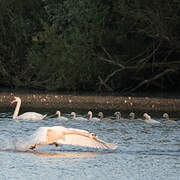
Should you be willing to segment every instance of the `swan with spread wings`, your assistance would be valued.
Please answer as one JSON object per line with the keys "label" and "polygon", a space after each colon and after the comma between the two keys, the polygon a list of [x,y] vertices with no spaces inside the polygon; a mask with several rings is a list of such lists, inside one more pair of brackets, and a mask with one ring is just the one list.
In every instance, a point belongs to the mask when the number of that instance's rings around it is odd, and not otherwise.
{"label": "swan with spread wings", "polygon": [[85,130],[71,128],[67,128],[62,126],[55,126],[51,127],[40,127],[31,137],[31,142],[29,146],[29,149],[34,149],[38,146],[43,145],[55,145],[55,147],[59,146],[61,144],[66,144],[78,146],[82,146],[94,148],[111,149],[116,149],[117,147],[115,144],[109,143],[106,142],[101,140],[93,133],[91,133]]}

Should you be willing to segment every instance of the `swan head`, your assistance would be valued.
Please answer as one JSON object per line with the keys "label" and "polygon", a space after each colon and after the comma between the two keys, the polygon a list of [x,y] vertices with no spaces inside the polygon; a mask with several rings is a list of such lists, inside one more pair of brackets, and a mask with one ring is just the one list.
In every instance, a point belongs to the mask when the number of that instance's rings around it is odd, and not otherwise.
{"label": "swan head", "polygon": [[13,100],[12,99],[11,104],[15,103],[16,102],[21,102],[21,99],[20,98],[15,96]]}
{"label": "swan head", "polygon": [[92,111],[88,111],[88,115],[91,116],[92,116]]}
{"label": "swan head", "polygon": [[103,114],[104,113],[100,112],[98,113],[98,117],[103,118]]}
{"label": "swan head", "polygon": [[135,119],[135,113],[131,112],[129,115],[129,116],[131,120]]}
{"label": "swan head", "polygon": [[114,114],[117,120],[118,118],[118,121],[121,117],[121,113],[119,112],[115,112]]}
{"label": "swan head", "polygon": [[164,112],[163,117],[164,118],[167,120],[169,120],[169,116],[166,112],[165,114]]}
{"label": "swan head", "polygon": [[98,138],[96,134],[94,133],[90,133],[90,136],[89,137],[93,139],[97,139]]}
{"label": "swan head", "polygon": [[151,119],[150,115],[149,115],[146,113],[143,114],[143,116],[147,119],[145,120],[150,120]]}
{"label": "swan head", "polygon": [[56,111],[56,115],[61,115],[61,112],[60,111]]}
{"label": "swan head", "polygon": [[89,120],[90,119],[92,119],[92,111],[88,111]]}
{"label": "swan head", "polygon": [[71,114],[70,114],[72,118],[75,118],[76,117],[76,113],[75,112],[71,112]]}

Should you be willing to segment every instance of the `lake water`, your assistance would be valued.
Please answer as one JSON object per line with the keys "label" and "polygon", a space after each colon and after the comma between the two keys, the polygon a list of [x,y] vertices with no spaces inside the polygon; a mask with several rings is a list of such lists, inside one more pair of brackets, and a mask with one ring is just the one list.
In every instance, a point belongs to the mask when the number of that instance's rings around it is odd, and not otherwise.
{"label": "lake water", "polygon": [[[12,119],[12,112],[0,112],[0,180],[12,179],[21,180],[28,179],[43,180],[57,179],[66,180],[77,180],[81,179],[96,180],[116,179],[129,180],[180,180],[180,122],[180,118],[176,117],[177,124],[173,125],[164,123],[163,119],[160,118],[160,114],[156,113],[153,118],[161,122],[160,124],[154,125],[136,120],[132,122],[128,121],[126,112],[123,114],[124,118],[124,122],[115,122],[111,123],[105,122],[79,121],[74,121],[70,120],[66,122],[57,121],[56,117],[48,117],[44,120],[40,121],[16,121]],[[118,144],[118,148],[115,150],[102,150],[82,147],[78,147],[63,145],[59,147],[49,146],[42,146],[33,151],[16,151],[15,144],[20,140],[24,140],[40,127],[45,126],[57,126],[57,125],[87,130],[96,133],[99,138],[105,141]],[[62,115],[69,118],[71,112],[67,113]],[[80,111],[79,116],[83,116],[86,114]],[[111,112],[106,112],[109,117]],[[48,113],[43,111],[40,113]]]}

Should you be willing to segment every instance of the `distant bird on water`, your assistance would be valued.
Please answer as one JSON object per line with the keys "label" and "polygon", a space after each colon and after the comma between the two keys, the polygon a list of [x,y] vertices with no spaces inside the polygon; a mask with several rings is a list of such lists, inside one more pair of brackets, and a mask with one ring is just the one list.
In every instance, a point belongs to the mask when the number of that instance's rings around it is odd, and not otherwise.
{"label": "distant bird on water", "polygon": [[145,118],[145,122],[148,123],[153,124],[157,124],[161,122],[151,119],[151,116],[146,113],[143,114],[143,115]]}
{"label": "distant bird on water", "polygon": [[121,113],[119,111],[114,113],[115,119],[116,121],[120,121],[121,119]]}
{"label": "distant bird on water", "polygon": [[87,118],[81,117],[76,117],[76,113],[75,112],[71,112],[72,121],[73,120],[79,120],[77,121],[81,120],[79,121],[84,120],[89,120]]}
{"label": "distant bird on water", "polygon": [[95,117],[93,117],[92,112],[93,111],[88,111],[89,119],[89,120],[96,121],[100,121],[100,119]]}
{"label": "distant bird on water", "polygon": [[163,116],[163,118],[165,118],[166,123],[171,124],[176,124],[176,121],[172,120],[169,119],[169,115],[166,113],[164,113]]}
{"label": "distant bird on water", "polygon": [[18,116],[21,104],[21,99],[18,97],[14,97],[14,100],[11,101],[11,104],[15,103],[16,102],[17,102],[15,110],[14,109],[13,119],[20,120],[43,120],[47,115],[48,114],[43,115],[39,113],[33,112],[27,112]]}
{"label": "distant bird on water", "polygon": [[111,149],[115,149],[118,147],[114,144],[108,143],[101,140],[93,133],[91,133],[85,130],[76,129],[72,128],[68,128],[61,126],[55,126],[51,127],[41,127],[30,137],[31,139],[28,145],[29,149],[34,149],[38,146],[43,145],[55,145],[55,147],[59,146],[61,144],[66,144],[78,146],[82,146],[94,148]]}
{"label": "distant bird on water", "polygon": [[129,118],[130,120],[134,120],[135,118],[135,113],[131,112],[130,114],[129,112]]}
{"label": "distant bird on water", "polygon": [[112,119],[108,118],[104,118],[104,115],[101,111],[100,113],[99,111],[98,116],[100,119],[100,121],[113,122],[114,122]]}
{"label": "distant bird on water", "polygon": [[57,119],[59,120],[66,121],[68,120],[68,118],[63,116],[61,116],[61,112],[60,111],[56,111],[56,115],[58,115]]}

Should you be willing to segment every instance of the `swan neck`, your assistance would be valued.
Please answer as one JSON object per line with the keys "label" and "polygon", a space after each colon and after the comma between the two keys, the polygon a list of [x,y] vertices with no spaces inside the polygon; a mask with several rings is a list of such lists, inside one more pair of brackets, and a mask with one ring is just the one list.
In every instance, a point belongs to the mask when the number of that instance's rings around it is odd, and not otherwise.
{"label": "swan neck", "polygon": [[72,115],[72,119],[75,119],[76,118],[76,114],[74,113],[70,114]]}
{"label": "swan neck", "polygon": [[76,118],[76,114],[74,112],[73,117],[74,120]]}
{"label": "swan neck", "polygon": [[117,121],[118,120],[120,120],[120,115],[118,113],[116,116]]}
{"label": "swan neck", "polygon": [[13,116],[13,119],[15,119],[18,115],[21,104],[21,100],[18,100],[16,106]]}

